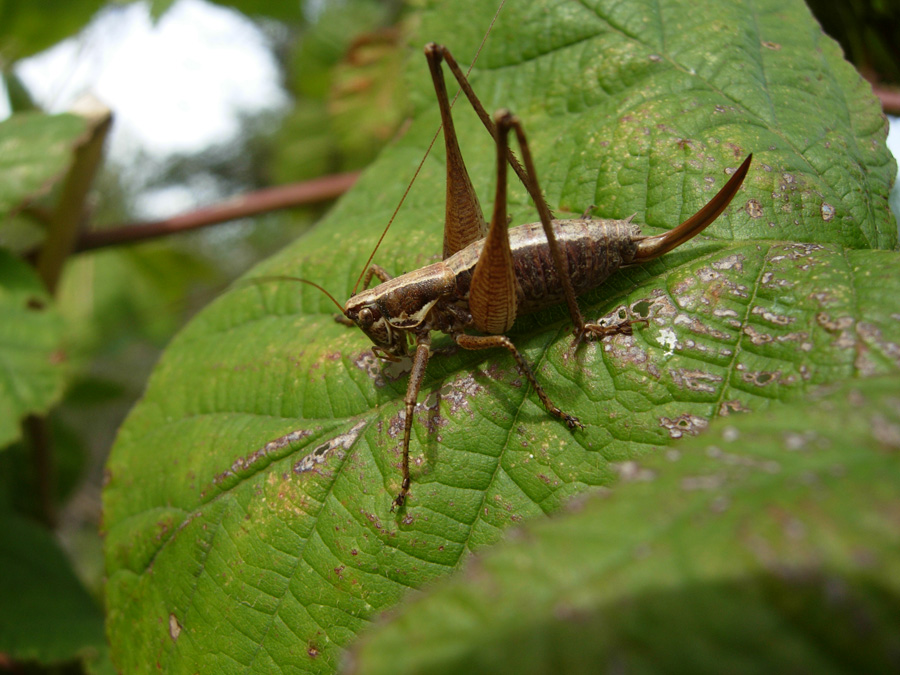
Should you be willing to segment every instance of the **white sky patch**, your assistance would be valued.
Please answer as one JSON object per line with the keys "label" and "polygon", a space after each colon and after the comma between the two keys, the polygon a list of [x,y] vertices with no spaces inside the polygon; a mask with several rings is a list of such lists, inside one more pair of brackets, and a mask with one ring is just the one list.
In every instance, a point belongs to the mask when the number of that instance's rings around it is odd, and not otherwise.
{"label": "white sky patch", "polygon": [[52,112],[65,111],[79,95],[89,91],[113,109],[115,118],[111,152],[115,160],[126,163],[137,147],[157,158],[172,153],[193,153],[234,138],[240,130],[239,117],[283,107],[290,101],[281,86],[281,75],[264,33],[240,13],[198,0],[180,0],[154,25],[146,3],[110,8],[99,13],[81,34],[43,53],[19,63],[16,70],[37,100]]}
{"label": "white sky patch", "polygon": [[[889,130],[888,137],[886,142],[889,150],[900,165],[900,122],[900,118],[888,116],[889,126]],[[900,166],[898,168],[898,174],[891,191],[889,202],[893,212],[898,228],[898,232],[900,232]]]}
{"label": "white sky patch", "polygon": [[11,112],[8,96],[5,90],[5,86],[0,87],[0,122],[10,116]]}
{"label": "white sky patch", "polygon": [[889,126],[889,131],[887,141],[888,148],[900,164],[900,118],[888,116]]}

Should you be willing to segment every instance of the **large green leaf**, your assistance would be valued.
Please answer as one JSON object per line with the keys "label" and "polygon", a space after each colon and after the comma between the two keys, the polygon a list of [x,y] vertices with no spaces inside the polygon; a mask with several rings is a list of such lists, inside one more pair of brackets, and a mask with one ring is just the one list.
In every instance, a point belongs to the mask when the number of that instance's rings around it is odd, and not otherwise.
{"label": "large green leaf", "polygon": [[[896,233],[886,198],[894,170],[877,101],[798,1],[745,4],[716,2],[586,3],[561,0],[510,4],[501,16],[472,77],[489,110],[507,104],[524,119],[548,201],[560,211],[580,212],[595,203],[597,216],[636,217],[652,230],[670,228],[709,199],[749,151],[755,164],[736,201],[705,238],[643,268],[628,270],[582,300],[590,318],[628,309],[651,320],[647,329],[572,351],[569,322],[562,307],[520,320],[514,335],[551,397],[589,426],[574,435],[545,412],[505,355],[481,352],[435,357],[429,367],[414,424],[412,495],[403,513],[388,511],[399,486],[399,437],[406,380],[402,370],[380,368],[362,335],[332,321],[333,305],[311,289],[288,283],[239,288],[207,309],[172,343],[155,371],[144,399],[123,427],[108,466],[105,510],[109,621],[114,659],[125,672],[143,672],[151,663],[172,672],[301,670],[330,672],[343,649],[379,612],[401,601],[408,591],[454,571],[474,550],[496,541],[510,524],[551,511],[586,487],[612,483],[615,464],[703,430],[712,418],[799,398],[816,385],[862,375],[898,373],[900,280],[896,252]],[[306,276],[345,298],[379,234],[438,123],[428,79],[417,56],[409,86],[421,112],[404,138],[384,154],[324,224],[256,272]],[[394,274],[432,262],[440,248],[443,187],[442,151],[434,150],[378,258]],[[474,52],[491,10],[474,1],[449,3],[424,17],[421,35],[448,43],[462,61]],[[488,136],[459,104],[458,128],[474,182],[488,206],[494,160]],[[520,189],[511,196],[517,223],[535,219]]]}
{"label": "large green leaf", "polygon": [[0,248],[0,450],[20,436],[20,420],[27,415],[45,413],[62,396],[65,370],[65,355],[62,347],[63,323],[55,308],[49,302],[40,280],[31,267]]}
{"label": "large green leaf", "polygon": [[409,605],[374,633],[355,656],[356,673],[456,673],[737,672],[896,672],[900,650],[900,430],[900,392],[895,378],[854,382],[814,402],[716,423],[708,434],[662,456],[618,465],[625,483],[612,494],[578,503],[565,516],[524,527],[514,538],[469,564],[452,582]]}

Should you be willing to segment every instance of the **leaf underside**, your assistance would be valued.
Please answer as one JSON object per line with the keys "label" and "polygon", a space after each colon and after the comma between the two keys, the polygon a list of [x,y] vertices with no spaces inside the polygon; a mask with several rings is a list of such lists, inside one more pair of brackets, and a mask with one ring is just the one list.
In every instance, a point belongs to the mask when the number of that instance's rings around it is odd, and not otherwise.
{"label": "leaf underside", "polygon": [[[886,200],[895,164],[884,146],[885,127],[874,97],[799,2],[723,3],[580,3],[562,0],[506,6],[472,75],[473,85],[489,110],[507,105],[524,119],[544,191],[557,213],[580,213],[593,203],[596,217],[624,218],[636,213],[648,233],[670,228],[703,206],[750,151],[755,163],[734,203],[703,237],[647,266],[626,270],[580,301],[590,318],[630,314],[650,319],[646,329],[574,350],[564,307],[521,318],[511,334],[555,402],[588,425],[574,434],[548,415],[504,354],[460,352],[432,359],[415,414],[411,497],[407,509],[391,515],[390,503],[398,488],[405,372],[376,362],[363,335],[334,323],[329,301],[299,284],[252,285],[237,289],[209,307],[171,344],[154,373],[145,396],[119,433],[104,495],[110,636],[115,661],[126,672],[141,672],[154,663],[168,672],[333,671],[342,652],[378,613],[396,604],[409,592],[458,569],[472,551],[497,541],[508,526],[555,510],[575,493],[614,482],[617,462],[651,454],[705,429],[711,419],[770,408],[802,397],[821,384],[872,375],[896,376],[900,360],[900,302],[896,231]],[[405,185],[438,123],[421,57],[410,64],[410,88],[420,110],[406,135],[381,157],[320,227],[253,273],[304,276],[345,298]],[[434,149],[377,259],[395,275],[434,261],[441,245],[443,150]],[[459,1],[426,14],[420,36],[446,42],[462,62],[473,52],[490,13],[475,1],[462,8]],[[460,102],[456,109],[461,145],[482,204],[488,209],[494,159],[488,136]],[[516,224],[535,219],[520,188],[509,195]]]}

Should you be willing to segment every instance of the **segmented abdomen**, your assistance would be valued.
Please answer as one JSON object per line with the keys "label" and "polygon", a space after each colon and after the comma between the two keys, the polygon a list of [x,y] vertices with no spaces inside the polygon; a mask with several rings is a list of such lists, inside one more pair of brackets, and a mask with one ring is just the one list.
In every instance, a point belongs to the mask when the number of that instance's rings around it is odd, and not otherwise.
{"label": "segmented abdomen", "polygon": [[[633,258],[640,233],[639,227],[627,221],[605,220],[554,220],[554,228],[560,248],[566,260],[574,291],[578,295],[597,287],[612,274]],[[540,223],[532,223],[510,229],[509,233],[517,286],[517,313],[521,314],[548,307],[565,301],[559,275],[552,262],[549,245]],[[482,242],[476,242],[445,261],[457,274],[457,292],[463,297],[468,294],[471,275],[481,250]]]}

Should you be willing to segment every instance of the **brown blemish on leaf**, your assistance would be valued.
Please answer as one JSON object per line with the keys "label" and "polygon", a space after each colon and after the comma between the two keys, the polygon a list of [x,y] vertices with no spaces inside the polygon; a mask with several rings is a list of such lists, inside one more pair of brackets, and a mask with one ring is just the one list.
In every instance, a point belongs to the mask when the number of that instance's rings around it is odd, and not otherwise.
{"label": "brown blemish on leaf", "polygon": [[651,293],[649,297],[639,299],[632,303],[630,307],[630,312],[632,316],[643,318],[651,318],[655,320],[659,323],[664,319],[675,316],[678,311],[667,295],[660,289],[654,289]]}
{"label": "brown blemish on leaf", "polygon": [[751,372],[745,372],[741,373],[741,378],[743,381],[756,386],[763,387],[778,381],[781,375],[781,371],[769,372],[771,371],[755,371]]}
{"label": "brown blemish on leaf", "polygon": [[873,438],[881,444],[885,450],[896,451],[900,450],[900,426],[890,421],[882,415],[876,413],[871,416],[870,421],[870,427]]}
{"label": "brown blemish on leaf", "polygon": [[673,382],[678,388],[693,391],[708,393],[715,393],[717,390],[716,384],[722,381],[723,377],[705,371],[680,368],[682,369],[671,369],[669,372],[672,378]]}
{"label": "brown blemish on leaf", "polygon": [[684,413],[678,417],[673,419],[665,417],[659,417],[659,423],[660,427],[667,429],[671,438],[680,438],[686,434],[691,435],[697,435],[708,427],[708,419],[688,413]]}
{"label": "brown blemish on leaf", "polygon": [[347,432],[331,439],[319,445],[311,452],[293,465],[293,472],[299,474],[308,472],[328,460],[330,456],[335,455],[341,458],[345,457],[345,452],[349,450],[356,441],[366,424],[366,420],[360,420]]}
{"label": "brown blemish on leaf", "polygon": [[631,460],[623,462],[611,463],[610,468],[617,473],[621,480],[625,482],[648,482],[654,480],[657,475],[655,471],[640,466],[638,462]]}
{"label": "brown blemish on leaf", "polygon": [[357,355],[352,361],[355,366],[367,374],[373,381],[376,387],[384,387],[387,381],[396,381],[407,375],[411,370],[411,359],[404,358],[396,362],[385,362],[378,358],[371,350],[367,349]]}
{"label": "brown blemish on leaf", "polygon": [[709,327],[701,322],[698,318],[685,314],[679,314],[675,318],[673,323],[677,326],[687,327],[691,331],[696,334],[703,335],[707,335],[713,338],[724,341],[733,341],[733,337],[727,333]]}
{"label": "brown blemish on leaf", "polygon": [[772,342],[774,338],[771,334],[761,333],[752,326],[746,324],[743,328],[743,333],[749,338],[751,343],[755,345],[760,345]]}
{"label": "brown blemish on leaf", "polygon": [[296,430],[268,442],[264,446],[245,456],[236,458],[229,469],[215,476],[212,483],[219,485],[232,478],[239,475],[243,475],[263,467],[257,466],[263,463],[267,465],[267,461],[275,458],[280,450],[287,448],[292,444],[302,440],[314,433],[318,428],[312,429],[302,429]]}
{"label": "brown blemish on leaf", "polygon": [[743,268],[744,256],[738,253],[734,254],[728,255],[711,263],[712,267],[718,270],[733,270],[738,273],[743,273]]}
{"label": "brown blemish on leaf", "polygon": [[176,616],[174,613],[170,613],[168,618],[169,634],[173,642],[177,640],[182,630],[182,627],[178,621]]}
{"label": "brown blemish on leaf", "polygon": [[731,358],[733,354],[732,350],[728,348],[712,348],[700,342],[694,340],[689,338],[682,342],[678,342],[678,347],[685,351],[689,350],[699,353],[712,355],[716,358]]}
{"label": "brown blemish on leaf", "polygon": [[743,405],[743,403],[736,399],[733,400],[723,401],[719,410],[719,415],[724,417],[736,412],[751,412],[751,409]]}
{"label": "brown blemish on leaf", "polygon": [[466,372],[456,379],[444,394],[444,398],[449,405],[451,414],[455,414],[463,409],[469,412],[470,417],[474,419],[474,414],[469,405],[469,399],[478,395],[483,391],[483,387],[475,380],[474,375],[470,372]]}
{"label": "brown blemish on leaf", "polygon": [[[675,286],[674,292],[679,305],[686,310],[693,310],[701,306],[719,305],[721,296],[727,294],[733,297],[744,299],[749,297],[749,290],[747,286],[737,283],[726,276],[720,271],[711,265],[701,267],[695,271],[693,275]],[[729,255],[730,260],[721,261],[727,271],[732,266],[738,265],[740,261]],[[741,272],[740,267],[736,271]]]}
{"label": "brown blemish on leaf", "polygon": [[[785,260],[794,262],[803,260],[809,264],[821,264],[821,261],[811,258],[812,254],[824,249],[823,245],[811,243],[792,242],[771,247],[772,252],[780,251],[780,253],[769,254],[768,261],[771,265]],[[809,268],[806,266],[799,266],[799,269],[804,270]]]}
{"label": "brown blemish on leaf", "polygon": [[835,214],[835,209],[832,205],[823,202],[821,206],[821,214],[824,222],[829,222],[834,218]]}
{"label": "brown blemish on leaf", "polygon": [[621,364],[629,364],[648,374],[655,379],[659,379],[660,375],[658,368],[651,360],[647,351],[642,348],[634,336],[617,335],[604,341],[602,347],[605,353],[612,359]]}
{"label": "brown blemish on leaf", "polygon": [[366,373],[374,382],[375,386],[382,387],[385,385],[385,380],[381,372],[380,362],[371,350],[367,349],[356,356],[352,361],[356,367]]}
{"label": "brown blemish on leaf", "polygon": [[787,279],[781,277],[777,277],[773,272],[765,272],[761,278],[761,285],[767,288],[781,288],[788,289],[792,288],[795,284]]}
{"label": "brown blemish on leaf", "polygon": [[683,478],[681,482],[681,488],[686,491],[710,491],[719,489],[725,482],[725,478],[723,475],[713,474],[714,475],[687,477]]}
{"label": "brown blemish on leaf", "polygon": [[388,423],[387,433],[390,438],[395,439],[402,435],[404,431],[406,413],[405,409],[400,409],[396,414],[391,416]]}
{"label": "brown blemish on leaf", "polygon": [[815,317],[818,325],[830,333],[838,335],[833,346],[842,349],[847,349],[853,347],[856,341],[852,334],[851,329],[854,324],[854,319],[849,316],[844,316],[833,319],[827,312],[818,312]]}
{"label": "brown blemish on leaf", "polygon": [[811,430],[803,432],[786,432],[783,436],[784,446],[787,451],[803,451],[809,449],[809,446],[818,439],[818,434]]}
{"label": "brown blemish on leaf", "polygon": [[751,314],[760,317],[764,320],[777,326],[785,326],[794,322],[795,318],[781,314],[777,314],[761,306],[756,306],[751,310]]}
{"label": "brown blemish on leaf", "polygon": [[762,207],[759,201],[755,199],[751,199],[746,202],[746,210],[748,214],[751,218],[756,219],[761,218],[764,214]]}
{"label": "brown blemish on leaf", "polygon": [[776,342],[783,344],[791,342],[798,342],[801,350],[805,352],[809,352],[813,349],[813,345],[809,340],[809,334],[804,331],[800,331],[796,332],[792,332],[777,336],[776,338]]}
{"label": "brown blemish on leaf", "polygon": [[893,361],[895,365],[900,366],[900,345],[885,339],[880,329],[872,323],[860,321],[856,327],[856,331],[860,338],[868,343],[874,343],[881,351],[884,355]]}

